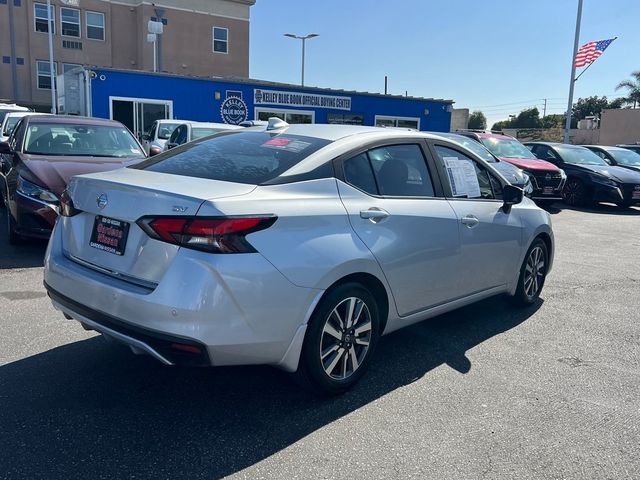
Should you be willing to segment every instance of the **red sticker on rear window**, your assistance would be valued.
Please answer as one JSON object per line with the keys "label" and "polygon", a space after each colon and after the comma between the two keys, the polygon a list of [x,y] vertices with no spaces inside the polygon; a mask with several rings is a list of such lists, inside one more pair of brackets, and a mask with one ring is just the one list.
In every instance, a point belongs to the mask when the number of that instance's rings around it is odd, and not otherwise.
{"label": "red sticker on rear window", "polygon": [[292,141],[286,138],[272,138],[264,143],[264,145],[283,147],[287,145]]}

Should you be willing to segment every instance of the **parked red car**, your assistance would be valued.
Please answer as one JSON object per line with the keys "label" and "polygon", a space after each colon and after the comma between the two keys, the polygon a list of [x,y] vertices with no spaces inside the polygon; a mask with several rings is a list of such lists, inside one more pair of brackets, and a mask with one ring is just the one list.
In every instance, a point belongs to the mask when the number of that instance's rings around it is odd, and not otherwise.
{"label": "parked red car", "polygon": [[501,160],[512,164],[523,170],[529,175],[533,188],[532,199],[539,201],[562,200],[562,191],[567,178],[564,171],[551,163],[537,158],[530,150],[516,139],[510,136],[498,134],[465,131],[461,131],[456,133],[472,138],[483,144],[492,153]]}
{"label": "parked red car", "polygon": [[60,197],[71,177],[76,175],[117,169],[143,160],[146,156],[141,146],[127,128],[117,121],[70,116],[33,115],[24,117],[17,125],[7,142],[0,142],[0,198],[4,203],[10,243],[15,244],[22,237],[48,238],[55,222],[60,204]]}

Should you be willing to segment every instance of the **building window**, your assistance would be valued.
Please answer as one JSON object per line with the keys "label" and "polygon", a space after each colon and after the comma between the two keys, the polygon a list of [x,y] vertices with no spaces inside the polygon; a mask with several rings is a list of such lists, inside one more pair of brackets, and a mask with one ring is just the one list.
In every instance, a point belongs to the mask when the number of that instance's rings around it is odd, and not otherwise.
{"label": "building window", "polygon": [[[37,61],[37,88],[50,90],[51,86],[50,63],[47,61]],[[54,75],[58,75],[57,74],[56,64],[54,62]]]}
{"label": "building window", "polygon": [[228,53],[228,29],[220,27],[213,27],[213,52],[218,53]]}
{"label": "building window", "polygon": [[87,11],[86,14],[86,36],[88,39],[105,41],[105,17],[103,13]]}
{"label": "building window", "polygon": [[[48,33],[48,27],[47,8],[46,4],[34,3],[34,18],[35,28],[34,26],[36,32]],[[55,34],[55,7],[51,6],[50,16],[51,20],[52,28],[52,33]]]}
{"label": "building window", "polygon": [[272,117],[277,117],[290,124],[309,124],[314,123],[314,112],[310,111],[287,110],[255,109],[255,118],[258,120],[268,121]]}
{"label": "building window", "polygon": [[338,113],[328,113],[327,118],[327,124],[335,124],[358,125],[364,125],[364,114]]}
{"label": "building window", "polygon": [[61,32],[63,36],[74,37],[80,37],[80,10],[68,8],[61,7],[60,11],[61,19]]}
{"label": "building window", "polygon": [[67,49],[82,50],[82,42],[76,41],[63,40],[62,43],[63,48]]}
{"label": "building window", "polygon": [[419,130],[420,124],[420,119],[412,117],[400,117],[382,116],[376,115],[375,120],[375,125],[381,127],[390,127],[405,128]]}
{"label": "building window", "polygon": [[6,64],[10,64],[11,62],[11,57],[9,56],[3,56],[2,59],[2,63]]}

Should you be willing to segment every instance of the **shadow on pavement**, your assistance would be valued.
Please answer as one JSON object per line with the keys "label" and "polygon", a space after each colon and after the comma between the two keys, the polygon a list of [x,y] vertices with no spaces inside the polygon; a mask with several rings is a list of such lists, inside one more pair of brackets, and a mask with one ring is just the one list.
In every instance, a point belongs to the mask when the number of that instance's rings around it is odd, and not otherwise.
{"label": "shadow on pavement", "polygon": [[569,210],[579,212],[611,215],[624,216],[629,216],[640,215],[640,208],[634,207],[623,208],[616,205],[615,204],[601,203],[583,207],[574,207],[564,203],[556,202],[548,205],[544,205],[541,207],[551,214],[557,214],[565,210]]}
{"label": "shadow on pavement", "polygon": [[26,239],[22,240],[20,244],[15,246],[8,244],[7,225],[5,216],[6,214],[4,208],[0,208],[0,269],[43,267],[44,258],[47,242],[42,240],[34,240]]}
{"label": "shadow on pavement", "polygon": [[127,350],[108,344],[98,337],[62,346],[0,367],[0,453],[2,474],[17,478],[217,478],[237,472],[270,456],[317,430],[398,388],[415,381],[443,363],[464,374],[473,368],[465,352],[486,340],[519,325],[536,312],[543,302],[524,309],[515,309],[500,296],[401,330],[382,339],[369,372],[353,390],[340,397],[318,398],[298,388],[285,373],[266,367],[247,367],[204,369],[185,369],[163,366],[148,357],[136,357]]}

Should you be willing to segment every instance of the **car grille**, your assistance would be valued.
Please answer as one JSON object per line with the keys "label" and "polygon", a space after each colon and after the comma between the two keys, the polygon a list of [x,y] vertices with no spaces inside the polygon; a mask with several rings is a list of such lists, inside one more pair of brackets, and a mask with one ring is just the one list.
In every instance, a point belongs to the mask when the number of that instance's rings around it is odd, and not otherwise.
{"label": "car grille", "polygon": [[544,172],[540,173],[536,173],[530,176],[535,189],[542,189],[545,187],[551,187],[555,190],[561,187],[562,179],[561,173],[557,172]]}

